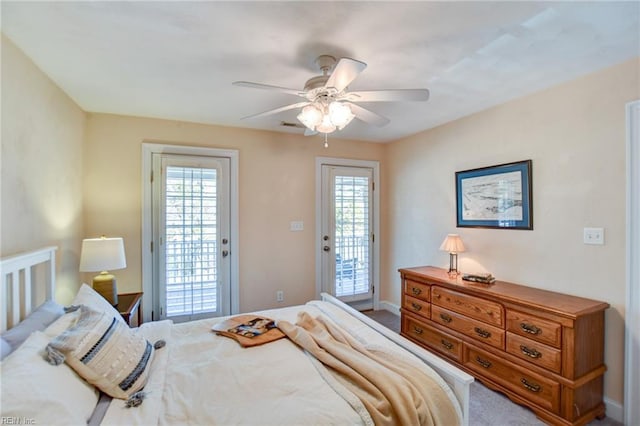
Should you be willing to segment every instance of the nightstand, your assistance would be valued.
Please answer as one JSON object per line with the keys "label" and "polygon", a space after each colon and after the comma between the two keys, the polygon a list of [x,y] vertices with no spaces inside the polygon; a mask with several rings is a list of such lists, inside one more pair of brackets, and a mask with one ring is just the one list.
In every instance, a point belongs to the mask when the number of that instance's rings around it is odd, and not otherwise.
{"label": "nightstand", "polygon": [[[118,294],[118,304],[114,306],[118,310],[125,321],[130,327],[136,327],[142,325],[142,292],[138,292],[136,293],[132,293]],[[137,313],[137,321],[134,317]]]}

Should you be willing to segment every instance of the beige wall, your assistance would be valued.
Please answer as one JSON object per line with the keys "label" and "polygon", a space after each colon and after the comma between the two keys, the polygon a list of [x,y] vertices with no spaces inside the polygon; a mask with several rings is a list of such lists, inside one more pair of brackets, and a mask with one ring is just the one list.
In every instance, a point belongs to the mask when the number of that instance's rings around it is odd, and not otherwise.
{"label": "beige wall", "polygon": [[[386,183],[387,199],[384,216],[388,217],[385,273],[382,298],[399,304],[401,291],[397,268],[431,264],[448,268],[448,255],[437,250],[447,233],[460,233],[468,251],[459,255],[459,269],[465,272],[489,270],[500,279],[605,301],[612,304],[606,315],[606,362],[609,369],[605,377],[606,397],[621,403],[623,399],[624,316],[625,298],[625,103],[640,98],[639,61],[635,60],[494,108],[393,143],[386,147]],[[533,231],[456,228],[454,172],[526,159],[533,160]],[[605,246],[583,245],[583,227],[605,227]]]}
{"label": "beige wall", "polygon": [[[142,207],[141,146],[143,142],[161,141],[165,143],[235,149],[239,151],[240,310],[245,311],[303,303],[313,298],[315,293],[315,158],[319,156],[381,160],[385,148],[380,144],[330,139],[330,147],[324,150],[322,138],[180,122],[90,113],[87,123],[87,142],[85,147],[84,202],[85,232],[87,236],[124,236],[128,265],[125,270],[117,271],[119,291],[136,291],[141,289],[141,211]],[[304,232],[290,232],[289,227],[292,220],[304,220]],[[284,290],[285,304],[275,302],[275,290]]]}
{"label": "beige wall", "polygon": [[56,298],[63,303],[70,302],[78,286],[79,276],[78,269],[80,244],[82,236],[82,159],[85,119],[85,113],[46,76],[8,39],[2,34],[2,63],[1,224],[1,242],[0,255],[4,256],[49,245],[57,245],[58,281]]}

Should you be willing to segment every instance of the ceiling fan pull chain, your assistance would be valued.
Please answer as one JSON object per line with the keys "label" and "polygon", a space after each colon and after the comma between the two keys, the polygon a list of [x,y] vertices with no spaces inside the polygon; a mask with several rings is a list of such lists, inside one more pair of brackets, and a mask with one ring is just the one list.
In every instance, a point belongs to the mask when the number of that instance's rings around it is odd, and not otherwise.
{"label": "ceiling fan pull chain", "polygon": [[328,140],[328,135],[326,132],[324,135],[325,139],[324,144],[324,148],[328,148],[329,147]]}

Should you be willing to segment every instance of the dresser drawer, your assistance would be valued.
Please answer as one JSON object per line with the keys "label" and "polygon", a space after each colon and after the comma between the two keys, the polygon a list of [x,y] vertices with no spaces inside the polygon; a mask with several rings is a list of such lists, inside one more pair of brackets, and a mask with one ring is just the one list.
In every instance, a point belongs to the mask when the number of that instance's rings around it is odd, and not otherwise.
{"label": "dresser drawer", "polygon": [[462,342],[455,338],[447,335],[433,328],[428,325],[409,316],[405,315],[403,317],[402,331],[408,336],[434,349],[439,352],[460,362],[462,361]]}
{"label": "dresser drawer", "polygon": [[475,348],[466,345],[464,360],[464,365],[468,368],[508,388],[519,395],[537,405],[555,413],[559,413],[560,401],[560,384],[550,379],[520,368],[497,357]]}
{"label": "dresser drawer", "polygon": [[430,304],[423,300],[403,294],[403,298],[402,307],[410,312],[428,319],[430,318]]}
{"label": "dresser drawer", "polygon": [[557,348],[561,348],[561,342],[562,326],[557,323],[531,315],[508,309],[506,315],[507,331],[553,346]]}
{"label": "dresser drawer", "polygon": [[435,322],[462,333],[484,343],[491,345],[500,349],[504,350],[505,346],[505,333],[502,329],[486,324],[434,305],[432,308],[431,320]]}
{"label": "dresser drawer", "polygon": [[468,295],[436,286],[433,286],[431,290],[432,294],[432,303],[467,316],[499,327],[503,326],[504,309],[500,304],[473,296]]}
{"label": "dresser drawer", "polygon": [[430,300],[430,286],[425,284],[420,283],[409,279],[405,279],[405,284],[404,293],[410,296],[429,302]]}
{"label": "dresser drawer", "polygon": [[507,331],[507,352],[532,363],[557,373],[561,373],[561,362],[562,358],[560,350],[512,333]]}

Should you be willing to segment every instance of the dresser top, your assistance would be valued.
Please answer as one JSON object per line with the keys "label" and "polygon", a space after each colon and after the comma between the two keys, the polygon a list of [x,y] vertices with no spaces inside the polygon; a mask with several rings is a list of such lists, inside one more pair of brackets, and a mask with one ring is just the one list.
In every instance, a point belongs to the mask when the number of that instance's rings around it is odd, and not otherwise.
{"label": "dresser top", "polygon": [[497,280],[492,284],[485,284],[462,280],[462,273],[455,278],[450,278],[446,270],[431,266],[421,266],[423,267],[402,268],[398,271],[402,274],[406,274],[432,282],[454,290],[458,289],[467,293],[520,305],[524,304],[561,315],[574,318],[607,309],[610,305],[604,302],[555,292]]}

